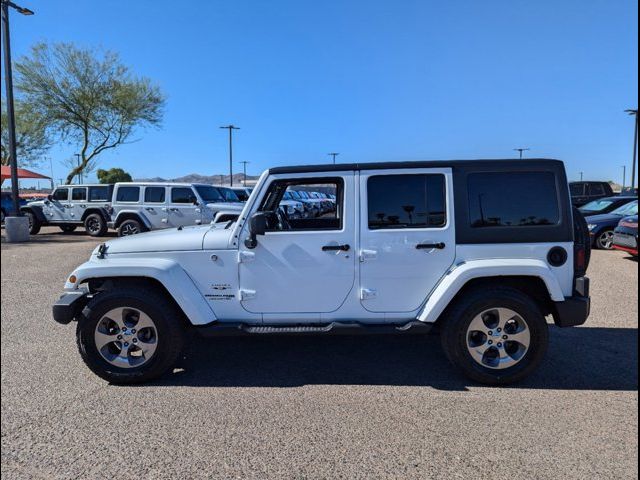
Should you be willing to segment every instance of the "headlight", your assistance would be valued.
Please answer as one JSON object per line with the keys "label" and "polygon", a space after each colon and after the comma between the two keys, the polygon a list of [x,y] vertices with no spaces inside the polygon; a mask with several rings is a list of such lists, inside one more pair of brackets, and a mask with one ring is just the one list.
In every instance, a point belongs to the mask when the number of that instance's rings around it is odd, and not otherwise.
{"label": "headlight", "polygon": [[593,224],[588,224],[588,227],[589,231],[592,231],[596,229],[597,227],[597,225]]}

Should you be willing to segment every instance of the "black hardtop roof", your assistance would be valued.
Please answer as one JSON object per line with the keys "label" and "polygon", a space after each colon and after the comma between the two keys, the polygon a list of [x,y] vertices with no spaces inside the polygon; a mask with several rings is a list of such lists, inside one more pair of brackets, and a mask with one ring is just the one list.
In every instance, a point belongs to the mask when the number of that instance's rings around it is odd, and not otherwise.
{"label": "black hardtop roof", "polygon": [[370,163],[331,164],[317,165],[307,165],[283,167],[274,167],[269,170],[270,174],[318,173],[351,171],[374,170],[411,169],[418,168],[454,168],[458,167],[477,168],[488,168],[495,167],[503,170],[508,164],[512,164],[520,169],[528,167],[537,169],[544,168],[556,169],[565,166],[561,160],[540,158],[538,159],[488,159],[466,160],[440,160],[418,161],[392,162]]}

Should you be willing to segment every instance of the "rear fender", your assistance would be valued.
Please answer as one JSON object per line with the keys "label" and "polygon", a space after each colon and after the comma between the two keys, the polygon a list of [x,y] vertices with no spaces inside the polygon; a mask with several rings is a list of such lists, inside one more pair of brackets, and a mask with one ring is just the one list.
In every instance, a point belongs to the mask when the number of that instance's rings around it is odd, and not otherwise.
{"label": "rear fender", "polygon": [[546,286],[552,301],[561,302],[565,300],[560,284],[550,268],[542,261],[530,259],[526,260],[494,259],[490,260],[476,260],[460,264],[452,268],[430,294],[423,309],[418,316],[419,321],[430,323],[435,322],[459,292],[469,281],[480,278],[494,278],[504,276],[535,277],[540,278]]}
{"label": "rear fender", "polygon": [[123,210],[118,212],[114,221],[115,228],[118,228],[120,224],[128,218],[134,217],[144,225],[148,230],[152,230],[152,226],[150,221],[147,218],[141,211],[137,210]]}

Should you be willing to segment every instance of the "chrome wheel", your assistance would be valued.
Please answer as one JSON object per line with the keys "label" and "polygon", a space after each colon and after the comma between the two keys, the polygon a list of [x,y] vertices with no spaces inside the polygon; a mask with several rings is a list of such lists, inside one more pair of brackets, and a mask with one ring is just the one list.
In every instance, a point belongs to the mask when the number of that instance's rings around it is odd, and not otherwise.
{"label": "chrome wheel", "polygon": [[531,333],[525,320],[515,311],[505,308],[494,308],[483,311],[472,320],[467,330],[466,343],[468,351],[475,362],[484,367],[494,369],[504,369],[512,367],[521,361],[529,349],[531,341]]}
{"label": "chrome wheel", "polygon": [[598,244],[599,248],[609,250],[613,248],[614,232],[612,231],[606,231],[602,233],[601,233],[599,237],[598,238]]}
{"label": "chrome wheel", "polygon": [[101,318],[96,327],[94,335],[95,345],[102,358],[112,365],[121,368],[129,368],[138,367],[148,362],[153,356],[157,347],[158,339],[157,329],[152,319],[142,311],[129,307],[124,307],[110,310]]}

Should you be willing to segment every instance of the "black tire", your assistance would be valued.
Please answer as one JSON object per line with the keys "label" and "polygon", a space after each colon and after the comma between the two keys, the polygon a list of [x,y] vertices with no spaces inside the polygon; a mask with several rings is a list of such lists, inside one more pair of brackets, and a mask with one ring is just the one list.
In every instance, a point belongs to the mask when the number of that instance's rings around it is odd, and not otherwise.
{"label": "black tire", "polygon": [[63,233],[71,233],[75,231],[77,227],[76,225],[61,225],[59,228],[61,229]]}
{"label": "black tire", "polygon": [[[185,337],[185,330],[183,326],[182,313],[165,296],[150,288],[140,287],[119,288],[99,294],[90,301],[83,312],[83,316],[78,323],[76,331],[77,344],[81,357],[90,370],[98,376],[114,384],[133,384],[146,382],[164,375],[175,365],[184,347]],[[122,307],[128,307],[140,310],[152,319],[157,330],[158,343],[152,357],[142,365],[130,368],[117,367],[105,360],[97,349],[94,335],[99,322],[108,311]]]}
{"label": "black tire", "polygon": [[90,236],[95,237],[99,237],[103,236],[107,233],[108,229],[107,223],[102,215],[98,213],[92,213],[87,216],[84,221],[85,230]]}
{"label": "black tire", "polygon": [[119,237],[127,236],[136,234],[144,232],[145,230],[142,225],[138,220],[132,219],[127,219],[122,222],[118,228],[117,232]]}
{"label": "black tire", "polygon": [[[444,351],[449,360],[473,381],[493,386],[518,382],[530,374],[538,367],[546,352],[548,345],[548,327],[544,316],[535,301],[530,297],[515,289],[507,287],[489,287],[484,289],[478,288],[468,292],[446,311],[441,334],[441,340]],[[481,313],[491,308],[507,308],[513,310],[526,322],[530,332],[530,342],[529,349],[516,365],[503,369],[493,369],[482,365],[474,360],[467,347],[467,330],[472,320]]]}
{"label": "black tire", "polygon": [[614,231],[611,229],[606,229],[597,233],[595,240],[595,245],[597,249],[604,250],[613,250],[613,235]]}
{"label": "black tire", "polygon": [[35,214],[31,211],[27,211],[26,214],[29,220],[29,231],[30,235],[34,235],[38,234],[42,226],[41,222]]}
{"label": "black tire", "polygon": [[0,218],[0,222],[3,223],[5,222],[5,216],[6,218],[5,210],[3,209],[1,209]]}

